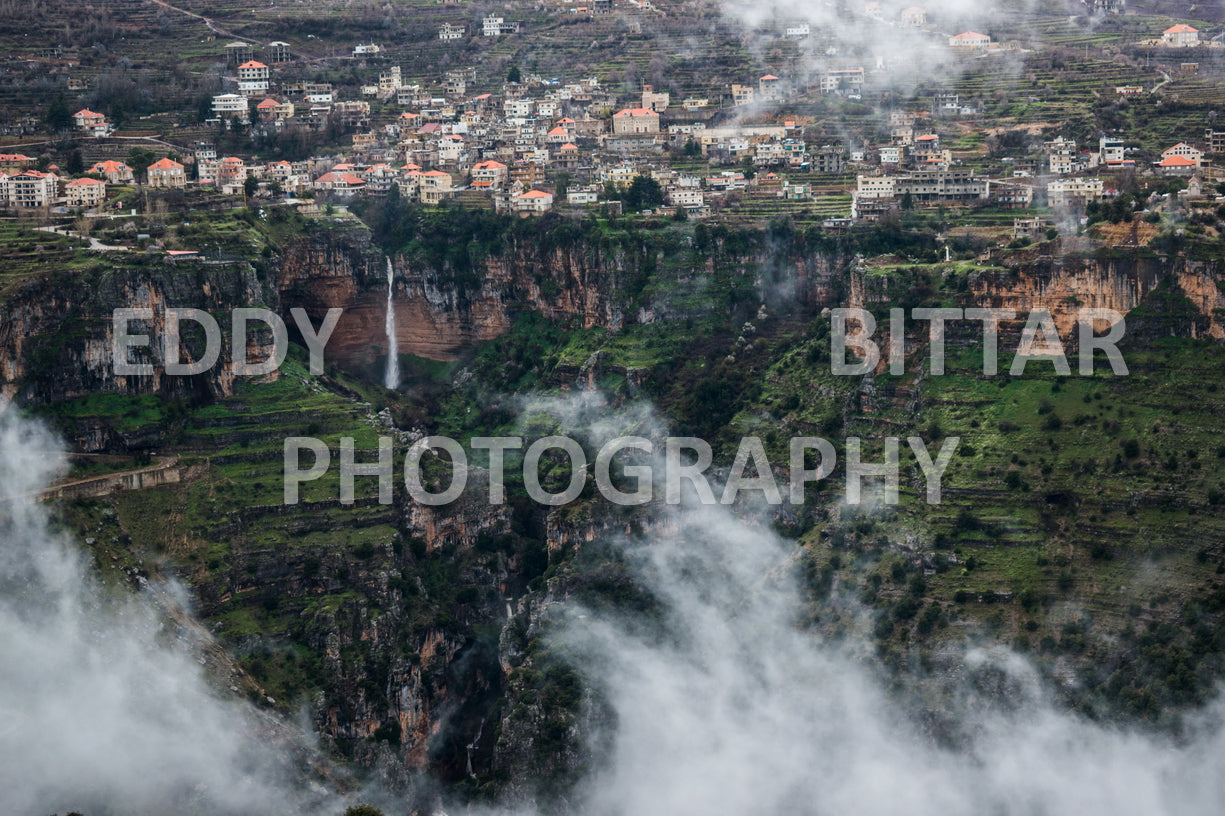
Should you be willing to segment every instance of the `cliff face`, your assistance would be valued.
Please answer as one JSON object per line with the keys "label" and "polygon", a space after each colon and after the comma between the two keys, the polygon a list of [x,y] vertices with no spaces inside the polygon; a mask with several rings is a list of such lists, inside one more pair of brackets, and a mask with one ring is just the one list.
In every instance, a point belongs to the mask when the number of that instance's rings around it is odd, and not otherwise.
{"label": "cliff face", "polygon": [[[1127,333],[1130,337],[1169,335],[1225,339],[1225,327],[1219,310],[1225,305],[1225,298],[1217,283],[1223,273],[1219,265],[1198,261],[1152,257],[1101,258],[1071,256],[1060,257],[1040,256],[1010,262],[1008,267],[988,267],[968,273],[966,292],[960,298],[961,306],[1014,309],[1020,319],[1002,326],[1001,331],[1015,343],[1028,312],[1049,310],[1065,345],[1076,346],[1078,315],[1083,308],[1108,308],[1128,316]],[[911,283],[905,270],[881,274],[858,263],[850,269],[847,305],[859,307],[897,302]]]}
{"label": "cliff face", "polygon": [[[545,252],[534,246],[511,245],[505,253],[487,258],[476,272],[461,282],[447,270],[416,264],[403,256],[393,257],[394,280],[393,293],[399,351],[437,360],[453,360],[461,349],[506,332],[518,311],[537,311],[552,319],[578,320],[582,326],[620,327],[626,318],[615,296],[624,272],[622,259],[604,258],[596,252],[559,249]],[[384,321],[387,301],[386,257],[372,245],[365,229],[333,230],[294,242],[281,258],[278,286],[286,309],[301,305],[317,321],[328,308],[341,308],[344,312],[327,348],[330,359],[346,367],[367,367],[388,352]]]}
{"label": "cliff face", "polygon": [[1217,284],[1220,270],[1211,264],[1183,259],[1139,258],[1108,259],[1044,257],[1006,273],[984,273],[971,283],[972,294],[981,305],[1015,309],[1019,314],[1041,308],[1050,311],[1061,334],[1066,337],[1074,335],[1077,310],[1084,308],[1108,308],[1125,314],[1141,306],[1146,299],[1163,289],[1189,299],[1192,313],[1182,325],[1170,326],[1179,334],[1225,338],[1225,328],[1217,311],[1225,304]]}
{"label": "cliff face", "polygon": [[[235,307],[277,307],[275,292],[264,285],[252,266],[244,262],[220,264],[193,262],[180,264],[156,263],[145,266],[102,266],[74,274],[58,273],[30,281],[10,292],[0,306],[0,409],[9,404],[32,405],[56,403],[96,394],[158,394],[168,398],[231,395],[235,376],[230,338],[230,314]],[[216,317],[223,339],[218,363],[197,376],[166,376],[162,343],[166,307],[202,309]],[[152,322],[132,321],[127,333],[152,336],[150,347],[131,350],[130,361],[153,363],[153,375],[133,376],[115,374],[113,354],[114,310],[122,308],[152,308]],[[264,359],[272,350],[271,333],[258,322],[249,331],[248,353],[251,360]],[[195,337],[196,324],[185,321],[180,325],[185,347],[184,363],[203,355],[203,337]]]}
{"label": "cliff face", "polygon": [[[402,352],[437,360],[454,360],[463,349],[505,333],[520,312],[533,312],[583,328],[600,327],[615,330],[627,324],[701,315],[725,306],[725,287],[739,287],[747,301],[783,304],[827,305],[838,300],[846,260],[822,256],[791,258],[768,252],[740,257],[705,257],[686,248],[665,251],[645,242],[640,246],[604,248],[585,241],[557,247],[511,239],[499,254],[486,256],[472,272],[461,275],[400,254],[392,258],[398,349]],[[301,305],[317,323],[330,307],[344,311],[326,350],[331,360],[349,368],[368,368],[388,352],[384,321],[387,303],[386,256],[371,244],[368,231],[342,228],[301,238],[288,247],[281,258],[277,283],[284,310]]]}

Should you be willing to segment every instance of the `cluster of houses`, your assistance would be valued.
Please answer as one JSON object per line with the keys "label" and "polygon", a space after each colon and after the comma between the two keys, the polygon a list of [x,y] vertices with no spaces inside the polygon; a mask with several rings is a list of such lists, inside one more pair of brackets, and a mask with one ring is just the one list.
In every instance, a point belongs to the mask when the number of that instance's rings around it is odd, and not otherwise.
{"label": "cluster of houses", "polygon": [[0,207],[8,209],[43,209],[57,205],[85,208],[94,208],[105,200],[106,182],[90,177],[74,179],[63,178],[55,172],[58,168],[52,167],[45,171],[34,170],[35,158],[19,153],[0,154]]}
{"label": "cluster of houses", "polygon": [[[854,219],[872,221],[898,206],[966,205],[987,202],[1006,208],[1028,208],[1042,192],[1053,207],[1082,205],[1107,194],[1095,171],[1133,169],[1137,163],[1119,138],[1103,136],[1093,151],[1060,136],[1044,144],[1044,166],[1019,161],[1004,178],[983,178],[961,165],[937,133],[918,130],[915,114],[891,113],[888,141],[874,146],[812,143],[805,139],[802,124],[792,120],[756,123],[751,110],[736,124],[711,126],[708,98],[690,97],[675,105],[670,95],[645,84],[636,103],[627,105],[594,77],[567,83],[535,77],[504,84],[500,92],[475,94],[476,69],[451,70],[437,87],[405,82],[400,67],[382,63],[377,81],[361,87],[360,96],[377,100],[380,119],[373,121],[370,99],[341,99],[329,82],[278,82],[276,66],[291,60],[288,44],[273,42],[256,58],[250,43],[236,42],[225,46],[232,89],[212,97],[213,122],[220,127],[317,128],[334,125],[351,132],[352,146],[342,154],[299,161],[252,162],[240,156],[218,156],[215,146],[201,141],[179,161],[164,157],[147,168],[144,182],[151,188],[179,189],[194,183],[232,194],[247,194],[254,180],[267,192],[347,198],[363,192],[382,196],[394,188],[407,199],[434,205],[448,198],[508,212],[540,214],[559,204],[590,205],[606,200],[644,173],[659,183],[667,206],[699,218],[713,211],[721,198],[744,192],[796,200],[811,198],[812,187],[787,176],[853,173],[851,214]],[[96,207],[106,200],[106,185],[133,183],[132,170],[119,161],[96,163],[85,178],[68,180],[24,166],[0,178],[0,205]],[[729,85],[732,106],[773,106],[810,91],[856,99],[865,91],[865,68],[855,65],[828,68],[801,87],[769,72],[752,83]],[[1182,142],[1166,150],[1150,170],[1166,176],[1210,176],[1208,155],[1225,151],[1225,134],[1208,134],[1204,149]],[[953,93],[937,93],[925,129],[941,117],[976,113]],[[108,137],[114,129],[104,115],[84,108],[72,117],[79,132]],[[978,52],[1000,47],[989,36],[968,30],[948,39],[949,48]],[[1180,24],[1164,31],[1161,42],[1173,48],[1200,45],[1196,29]],[[701,175],[671,169],[668,155],[700,156],[716,168]],[[519,25],[491,14],[482,19],[481,35],[493,37],[515,32]],[[891,24],[926,30],[925,9],[907,6]],[[439,38],[456,40],[466,35],[465,27],[444,23]],[[785,28],[788,39],[809,37],[809,25],[798,23]],[[354,47],[355,59],[382,53],[372,42]]]}
{"label": "cluster of houses", "polygon": [[[852,220],[874,221],[902,205],[919,207],[990,202],[1002,209],[1026,208],[1033,205],[1036,194],[1044,193],[1049,207],[1062,210],[1082,210],[1089,204],[1113,193],[1099,172],[1140,169],[1122,139],[1102,134],[1095,150],[1078,148],[1074,141],[1060,136],[1043,143],[1044,166],[1024,167],[1016,163],[1010,177],[998,179],[978,178],[969,170],[956,166],[947,150],[941,150],[937,134],[925,134],[906,140],[904,131],[895,130],[895,144],[879,147],[880,171],[874,175],[858,174],[852,197]],[[1149,169],[1161,176],[1187,178],[1193,190],[1202,190],[1205,177],[1211,177],[1211,153],[1225,153],[1225,132],[1207,131],[1202,149],[1184,141],[1164,150]]]}

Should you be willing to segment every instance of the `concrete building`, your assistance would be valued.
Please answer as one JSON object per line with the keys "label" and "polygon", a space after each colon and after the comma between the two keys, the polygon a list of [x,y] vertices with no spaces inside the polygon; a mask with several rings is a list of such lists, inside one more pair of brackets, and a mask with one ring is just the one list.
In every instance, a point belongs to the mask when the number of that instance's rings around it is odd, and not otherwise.
{"label": "concrete building", "polygon": [[229,43],[224,47],[227,64],[231,66],[238,66],[253,59],[253,53],[252,46],[248,43],[240,41],[234,41]]}
{"label": "concrete building", "polygon": [[1102,179],[1093,177],[1091,178],[1076,178],[1052,180],[1047,184],[1047,196],[1049,206],[1054,207],[1083,206],[1092,201],[1097,201],[1102,197],[1103,187]]}
{"label": "concrete building", "polygon": [[784,93],[783,84],[780,78],[771,74],[763,75],[759,80],[758,95],[761,100],[767,102],[782,102],[784,99]]}
{"label": "concrete building", "polygon": [[903,9],[900,13],[900,24],[904,27],[921,28],[926,25],[926,14],[923,8],[911,6]]}
{"label": "concrete building", "polygon": [[670,94],[666,93],[655,93],[652,85],[644,85],[642,93],[641,107],[659,113],[666,111],[670,103]]}
{"label": "concrete building", "polygon": [[1055,175],[1064,175],[1075,171],[1079,164],[1077,149],[1074,141],[1061,136],[1044,144],[1048,155],[1048,164],[1051,173]]}
{"label": "concrete building", "polygon": [[734,106],[739,106],[750,105],[754,102],[755,96],[755,91],[753,87],[734,84],[731,87]]}
{"label": "concrete building", "polygon": [[283,64],[291,61],[292,57],[289,43],[278,41],[274,41],[268,44],[268,60],[273,64]]}

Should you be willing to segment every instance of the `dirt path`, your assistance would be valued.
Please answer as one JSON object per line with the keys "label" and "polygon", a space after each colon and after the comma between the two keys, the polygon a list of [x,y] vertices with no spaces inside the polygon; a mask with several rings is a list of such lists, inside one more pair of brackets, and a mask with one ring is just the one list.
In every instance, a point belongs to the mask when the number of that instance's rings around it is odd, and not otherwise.
{"label": "dirt path", "polygon": [[[145,477],[156,474],[167,473],[178,466],[179,456],[156,456],[154,464],[140,468],[95,476],[52,485],[41,490],[15,496],[0,497],[0,503],[7,501],[38,501],[67,496],[87,496],[91,497],[106,496],[121,490],[144,489],[139,485],[132,486],[131,482],[145,480],[137,477]],[[182,474],[177,474],[175,478],[159,479],[150,487],[180,480]]]}
{"label": "dirt path", "polygon": [[[264,46],[263,42],[236,34],[229,30],[220,26],[211,18],[175,6],[165,0],[151,0],[157,5],[167,10],[179,13],[203,22],[210,31],[220,36],[249,43],[258,46]],[[295,53],[307,61],[316,62],[322,58],[303,52],[300,48],[294,48]]]}
{"label": "dirt path", "polygon": [[89,241],[89,249],[103,251],[131,251],[130,247],[123,246],[107,245],[92,237],[87,238],[64,228],[51,226],[36,227],[37,230]]}

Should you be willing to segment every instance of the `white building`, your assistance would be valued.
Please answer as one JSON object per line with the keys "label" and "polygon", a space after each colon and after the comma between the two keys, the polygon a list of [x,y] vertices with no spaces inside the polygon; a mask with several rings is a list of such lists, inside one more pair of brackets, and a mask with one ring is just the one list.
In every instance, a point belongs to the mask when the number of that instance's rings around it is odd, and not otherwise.
{"label": "white building", "polygon": [[245,96],[266,95],[269,89],[270,73],[268,66],[260,62],[253,60],[238,66],[239,93]]}
{"label": "white building", "polygon": [[991,42],[991,38],[987,35],[971,31],[967,31],[949,38],[949,43],[950,47],[972,49],[984,49],[990,46]]}
{"label": "white building", "polygon": [[8,206],[22,208],[40,208],[49,207],[58,195],[58,178],[53,174],[27,170],[8,176],[0,176],[0,198]]}
{"label": "white building", "polygon": [[438,35],[440,40],[458,40],[464,38],[466,31],[465,26],[448,23],[444,23],[440,26]]}
{"label": "white building", "polygon": [[520,25],[518,22],[506,22],[503,17],[491,15],[482,18],[482,35],[488,37],[498,36],[506,34],[518,33]]}
{"label": "white building", "polygon": [[245,117],[248,112],[248,101],[246,97],[240,94],[217,94],[213,98],[212,110],[216,116],[228,119],[233,116]]}
{"label": "white building", "polygon": [[552,207],[554,199],[552,194],[538,190],[531,190],[515,197],[511,201],[512,210],[517,213],[525,215],[542,214],[548,212]]}

